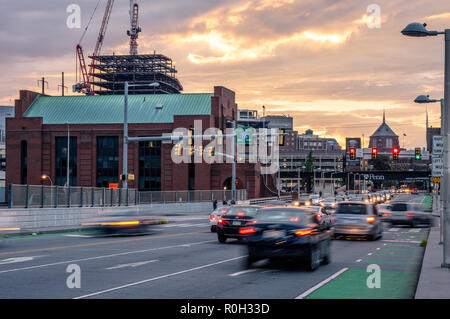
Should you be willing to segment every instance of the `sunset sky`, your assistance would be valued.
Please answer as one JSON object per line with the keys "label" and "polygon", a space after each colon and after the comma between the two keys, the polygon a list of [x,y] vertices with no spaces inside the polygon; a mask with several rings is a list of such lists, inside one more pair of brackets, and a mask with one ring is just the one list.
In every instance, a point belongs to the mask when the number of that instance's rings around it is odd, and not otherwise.
{"label": "sunset sky", "polygon": [[[442,30],[450,26],[450,2],[442,0],[381,0],[377,1],[333,0],[151,0],[140,0],[140,25],[143,31],[140,35],[138,52],[143,53],[157,52],[171,57],[176,64],[185,93],[212,92],[213,85],[223,85],[235,91],[239,107],[260,110],[265,104],[267,114],[293,116],[295,129],[301,132],[310,129],[322,136],[336,137],[342,146],[346,137],[365,137],[366,147],[369,137],[381,123],[383,108],[386,112],[387,122],[400,138],[401,146],[409,148],[425,146],[425,106],[412,102],[418,94],[427,94],[439,100],[443,95],[444,37],[410,38],[399,33],[410,22],[427,22],[429,30]],[[48,94],[57,95],[61,72],[65,72],[69,95],[75,80],[75,49],[96,5],[98,0],[0,0],[0,105],[11,105],[21,89],[40,90],[36,82],[44,75],[49,83]],[[129,26],[129,0],[116,0],[114,6],[102,50],[102,54],[129,54],[129,40],[125,33]],[[101,1],[82,43],[86,55],[92,53],[107,0]],[[81,28],[69,29],[65,23],[69,15],[65,10],[73,2],[81,7]],[[366,10],[371,3],[381,7],[381,28],[368,28],[372,13]],[[440,106],[436,103],[428,105],[430,125],[440,127]]]}

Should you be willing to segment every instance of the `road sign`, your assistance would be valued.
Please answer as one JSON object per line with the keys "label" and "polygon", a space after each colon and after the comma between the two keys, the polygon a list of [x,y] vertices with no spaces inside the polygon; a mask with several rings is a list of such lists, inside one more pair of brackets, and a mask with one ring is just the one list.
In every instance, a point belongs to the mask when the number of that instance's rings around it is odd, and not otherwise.
{"label": "road sign", "polygon": [[439,136],[435,135],[437,136],[433,136],[433,147],[432,152],[433,156],[435,153],[436,155],[443,154],[444,143],[444,139],[443,136]]}
{"label": "road sign", "polygon": [[430,182],[436,183],[440,183],[440,177],[434,177],[430,179]]}
{"label": "road sign", "polygon": [[240,127],[236,129],[237,143],[240,144],[251,144],[252,142],[252,128],[250,127]]}
{"label": "road sign", "polygon": [[442,158],[438,157],[433,157],[432,162],[432,176],[435,177],[442,177],[443,175],[443,163]]}
{"label": "road sign", "polygon": [[363,149],[356,149],[356,158],[363,158]]}

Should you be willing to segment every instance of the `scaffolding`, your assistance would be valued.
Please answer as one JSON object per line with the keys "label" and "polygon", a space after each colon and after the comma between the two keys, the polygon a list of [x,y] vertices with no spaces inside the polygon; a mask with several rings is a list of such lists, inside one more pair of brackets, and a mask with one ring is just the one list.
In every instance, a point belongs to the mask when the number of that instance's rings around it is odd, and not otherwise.
{"label": "scaffolding", "polygon": [[[176,76],[177,71],[171,59],[161,54],[154,53],[149,55],[109,55],[89,57],[95,61],[95,68],[94,73],[89,75],[94,77],[93,88],[95,94],[102,95],[124,94],[124,83],[135,84],[141,84],[138,86],[131,86],[128,94],[170,94],[179,93],[184,89]],[[159,83],[160,86],[154,87],[144,86],[155,82]]]}

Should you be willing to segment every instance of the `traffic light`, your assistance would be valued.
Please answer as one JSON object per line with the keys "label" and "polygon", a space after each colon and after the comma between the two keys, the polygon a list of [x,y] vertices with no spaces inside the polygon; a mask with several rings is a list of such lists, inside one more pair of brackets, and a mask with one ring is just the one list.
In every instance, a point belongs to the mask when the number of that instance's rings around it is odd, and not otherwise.
{"label": "traffic light", "polygon": [[399,156],[399,153],[400,151],[398,147],[394,147],[392,150],[393,156],[393,160],[398,160]]}
{"label": "traffic light", "polygon": [[350,160],[355,160],[356,158],[356,148],[350,148],[349,151],[350,156]]}
{"label": "traffic light", "polygon": [[377,157],[378,149],[376,148],[372,148],[372,159],[376,159]]}
{"label": "traffic light", "polygon": [[421,160],[421,150],[420,148],[416,148],[415,151],[415,159],[417,160]]}

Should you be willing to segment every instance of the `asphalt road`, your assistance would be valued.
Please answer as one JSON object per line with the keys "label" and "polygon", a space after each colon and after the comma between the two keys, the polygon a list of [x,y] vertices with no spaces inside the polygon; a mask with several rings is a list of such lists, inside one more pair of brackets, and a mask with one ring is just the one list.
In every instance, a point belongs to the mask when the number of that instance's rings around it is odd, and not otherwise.
{"label": "asphalt road", "polygon": [[[428,228],[405,228],[386,225],[382,239],[375,241],[353,240],[333,240],[331,248],[332,262],[312,272],[284,264],[276,264],[263,261],[256,268],[244,269],[245,246],[236,241],[230,240],[225,244],[219,244],[216,234],[209,231],[208,216],[204,214],[174,218],[174,223],[155,226],[153,235],[101,237],[88,233],[74,233],[33,236],[5,239],[0,245],[0,298],[139,298],[198,299],[225,298],[229,299],[250,298],[292,299],[297,298],[413,298],[417,282],[424,250],[419,243],[427,237]],[[381,272],[381,288],[368,288],[368,265],[378,265]],[[66,281],[73,273],[67,271],[70,264],[79,266],[81,287],[69,288]],[[422,195],[400,195],[399,199],[419,202],[424,199]]]}

